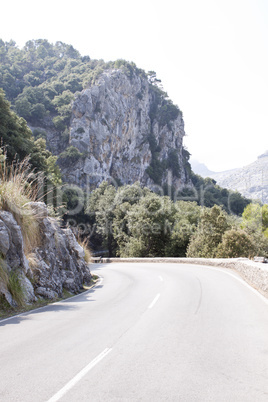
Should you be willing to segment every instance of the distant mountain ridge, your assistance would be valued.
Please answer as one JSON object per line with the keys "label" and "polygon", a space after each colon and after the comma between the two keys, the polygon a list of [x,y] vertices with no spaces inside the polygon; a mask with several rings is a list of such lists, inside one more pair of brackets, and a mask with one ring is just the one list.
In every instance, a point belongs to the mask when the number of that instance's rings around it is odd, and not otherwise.
{"label": "distant mountain ridge", "polygon": [[241,168],[239,168],[221,172],[215,172],[211,171],[203,164],[196,161],[191,161],[192,170],[197,174],[203,177],[210,177],[214,179],[219,186],[239,192],[243,195],[248,198],[260,200],[263,203],[268,203],[268,150],[264,154],[260,155],[256,161]]}

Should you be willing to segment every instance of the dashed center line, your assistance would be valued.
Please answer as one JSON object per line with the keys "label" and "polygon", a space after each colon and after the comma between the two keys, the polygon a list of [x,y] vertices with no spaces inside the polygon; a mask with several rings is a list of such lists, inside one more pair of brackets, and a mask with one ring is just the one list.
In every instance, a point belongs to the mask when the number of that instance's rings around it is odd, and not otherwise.
{"label": "dashed center line", "polygon": [[157,295],[152,302],[148,307],[148,309],[150,309],[155,305],[158,300],[160,296],[160,293],[158,294]]}
{"label": "dashed center line", "polygon": [[163,281],[163,278],[160,274],[159,277],[160,281],[164,282]]}

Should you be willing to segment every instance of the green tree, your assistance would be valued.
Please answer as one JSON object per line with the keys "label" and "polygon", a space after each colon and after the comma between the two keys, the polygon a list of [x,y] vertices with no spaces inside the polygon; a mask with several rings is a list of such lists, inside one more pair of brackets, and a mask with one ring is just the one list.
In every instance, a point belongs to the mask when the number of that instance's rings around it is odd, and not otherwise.
{"label": "green tree", "polygon": [[221,243],[218,246],[216,254],[217,258],[234,258],[241,257],[252,258],[256,252],[256,248],[254,243],[254,239],[245,231],[238,228],[233,228],[230,230],[228,230],[223,234]]}
{"label": "green tree", "polygon": [[101,236],[102,242],[102,248],[107,249],[110,256],[115,255],[117,246],[113,236],[112,224],[114,217],[115,201],[116,190],[114,186],[108,184],[108,182],[102,182],[98,188],[92,192],[89,198],[88,205],[86,209],[86,213],[90,215],[94,214],[96,223],[96,232]]}
{"label": "green tree", "polygon": [[211,208],[204,208],[201,214],[197,229],[190,241],[187,251],[187,257],[191,257],[212,258],[216,257],[217,253],[217,246],[221,243],[223,235],[230,228],[230,222],[227,215],[220,206],[215,205]]}
{"label": "green tree", "polygon": [[242,223],[242,227],[247,229],[250,231],[259,231],[263,232],[267,237],[268,233],[267,231],[268,227],[268,205],[266,204],[262,205],[262,206],[258,203],[250,203],[244,210],[243,214],[242,215],[243,220]]}
{"label": "green tree", "polygon": [[0,88],[0,136],[2,143],[1,145],[6,147],[7,157],[10,162],[16,157],[22,160],[24,158],[31,152],[33,145],[32,136],[32,132],[27,126],[26,121],[22,118],[18,117],[14,112],[10,110],[10,105],[5,99],[3,91]]}
{"label": "green tree", "polygon": [[127,214],[127,225],[129,232],[129,237],[127,242],[120,250],[123,256],[133,257],[158,256],[164,256],[167,244],[170,240],[171,232],[174,221],[175,209],[174,205],[169,197],[162,197],[154,193],[150,193],[140,199],[139,203],[133,205],[129,210]]}
{"label": "green tree", "polygon": [[61,175],[59,167],[56,163],[57,161],[57,157],[52,155],[50,151],[47,150],[46,146],[46,142],[44,138],[38,138],[33,144],[32,151],[30,157],[30,162],[33,167],[38,171],[42,171],[49,182],[56,186],[61,184]]}
{"label": "green tree", "polygon": [[173,225],[170,241],[167,245],[165,255],[172,257],[185,257],[188,246],[191,238],[195,232],[197,227],[202,209],[196,202],[177,201],[175,204],[176,211],[174,217],[174,227]]}

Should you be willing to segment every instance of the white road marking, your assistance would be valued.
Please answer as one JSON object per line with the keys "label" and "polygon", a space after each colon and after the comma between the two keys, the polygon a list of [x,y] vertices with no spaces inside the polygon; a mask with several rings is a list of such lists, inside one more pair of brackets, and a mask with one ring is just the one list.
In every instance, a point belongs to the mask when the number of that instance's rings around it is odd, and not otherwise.
{"label": "white road marking", "polygon": [[230,272],[223,270],[227,268],[223,268],[214,266],[209,266],[203,265],[201,266],[212,270],[217,270],[224,273],[225,274],[231,276],[242,284],[249,289],[260,298],[263,299],[261,300],[267,304],[268,304],[268,299],[264,296],[257,290],[246,282],[243,278],[241,278],[234,274]]}
{"label": "white road marking", "polygon": [[71,380],[60,390],[52,397],[47,401],[50,402],[55,402],[62,398],[64,394],[65,394],[81,380],[87,373],[109,353],[110,353],[112,349],[111,348],[107,348],[101,353],[85,367]]}
{"label": "white road marking", "polygon": [[155,305],[158,300],[160,296],[160,293],[158,294],[157,295],[152,302],[148,307],[148,309],[150,309]]}
{"label": "white road marking", "polygon": [[160,274],[159,277],[160,281],[164,282],[163,281],[163,278]]}

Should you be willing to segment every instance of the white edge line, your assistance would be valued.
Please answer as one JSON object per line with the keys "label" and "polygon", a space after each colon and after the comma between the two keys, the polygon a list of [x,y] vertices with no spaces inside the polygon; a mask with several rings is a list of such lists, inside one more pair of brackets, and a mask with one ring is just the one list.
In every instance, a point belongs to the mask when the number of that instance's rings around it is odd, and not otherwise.
{"label": "white edge line", "polygon": [[112,349],[111,348],[107,348],[102,352],[85,367],[62,388],[53,396],[46,402],[56,402],[63,397],[64,393],[65,394],[79,382],[92,368],[96,365],[106,356],[110,353]]}
{"label": "white edge line", "polygon": [[160,296],[160,293],[158,294],[157,295],[152,302],[148,307],[148,309],[150,309],[155,305],[158,300]]}
{"label": "white edge line", "polygon": [[104,278],[100,276],[99,275],[100,280],[97,281],[95,285],[91,288],[81,293],[72,296],[62,300],[50,303],[41,307],[35,308],[31,310],[23,312],[19,314],[14,315],[4,319],[0,319],[0,325],[4,322],[12,319],[18,317],[26,316],[30,314],[30,313],[34,313],[41,310],[53,305],[56,305],[61,303],[65,303],[74,299],[80,296],[85,295],[91,291],[93,289],[98,286],[102,283]]}
{"label": "white edge line", "polygon": [[261,298],[267,305],[268,303],[268,299],[264,296],[257,290],[249,284],[242,278],[230,272],[224,270],[229,268],[219,267],[214,266],[200,265],[203,267],[214,270],[217,270],[234,278],[242,284],[249,289],[255,294]]}

